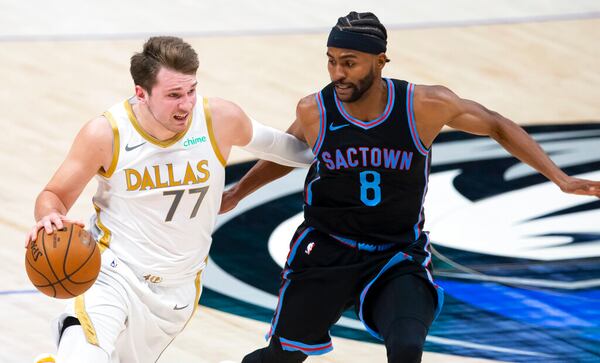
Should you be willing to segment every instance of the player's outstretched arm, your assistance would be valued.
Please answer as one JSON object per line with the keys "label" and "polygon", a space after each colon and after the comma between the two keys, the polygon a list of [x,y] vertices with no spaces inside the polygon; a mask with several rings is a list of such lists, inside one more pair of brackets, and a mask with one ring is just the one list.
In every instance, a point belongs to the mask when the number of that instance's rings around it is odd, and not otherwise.
{"label": "player's outstretched arm", "polygon": [[83,225],[81,221],[67,219],[65,216],[92,177],[100,170],[109,170],[113,157],[113,131],[108,121],[103,117],[98,117],[88,122],[80,131],[75,138],[70,150],[65,159],[46,186],[37,197],[34,212],[36,223],[27,235],[26,244],[31,240],[36,240],[38,229],[45,228],[47,234],[52,233],[54,225],[58,230],[63,228],[63,220]]}
{"label": "player's outstretched arm", "polygon": [[[224,192],[221,206],[220,213],[224,213],[235,208],[238,202],[262,186],[286,175],[294,168],[263,160],[259,160],[233,187]],[[310,95],[300,100],[298,104],[296,112],[296,119],[291,125],[286,132],[303,141],[307,141],[309,145],[313,145],[319,130],[319,114],[314,95]]]}
{"label": "player's outstretched arm", "polygon": [[[221,204],[220,213],[224,213],[231,210],[244,198],[258,189],[262,186],[267,184],[286,175],[295,168],[283,165],[273,162],[265,160],[260,160],[231,188],[224,192]],[[286,132],[299,138],[304,140],[304,137],[298,121],[295,121]]]}
{"label": "player's outstretched arm", "polygon": [[556,166],[540,146],[519,125],[497,113],[486,108],[479,103],[461,98],[445,87],[439,86],[417,86],[415,92],[415,110],[417,122],[423,121],[423,131],[424,142],[431,142],[444,125],[473,134],[490,136],[511,154],[535,169],[557,185],[563,192],[600,197],[600,182],[582,179],[569,176]]}
{"label": "player's outstretched arm", "polygon": [[296,167],[307,167],[312,163],[313,157],[312,152],[305,141],[293,135],[262,124],[248,117],[240,107],[234,103],[223,99],[211,98],[209,102],[214,121],[219,147],[224,146],[228,153],[231,146],[238,146],[261,159],[272,161],[279,164]]}

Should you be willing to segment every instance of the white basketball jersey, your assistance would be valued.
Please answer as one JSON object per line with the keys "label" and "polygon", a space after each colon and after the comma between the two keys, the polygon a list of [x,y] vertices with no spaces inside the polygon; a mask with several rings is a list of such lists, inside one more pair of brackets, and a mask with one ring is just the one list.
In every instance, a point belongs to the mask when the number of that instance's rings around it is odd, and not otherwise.
{"label": "white basketball jersey", "polygon": [[104,115],[110,122],[114,131],[113,159],[109,170],[101,170],[97,176],[98,189],[93,199],[97,214],[92,217],[92,232],[102,248],[108,248],[137,274],[153,282],[178,281],[195,278],[199,270],[203,269],[211,243],[211,237],[220,205],[224,184],[224,170],[225,162],[217,147],[207,101],[199,102],[193,111],[188,129],[165,141],[158,140],[145,132],[136,119],[131,104],[136,100],[132,98],[110,108]]}

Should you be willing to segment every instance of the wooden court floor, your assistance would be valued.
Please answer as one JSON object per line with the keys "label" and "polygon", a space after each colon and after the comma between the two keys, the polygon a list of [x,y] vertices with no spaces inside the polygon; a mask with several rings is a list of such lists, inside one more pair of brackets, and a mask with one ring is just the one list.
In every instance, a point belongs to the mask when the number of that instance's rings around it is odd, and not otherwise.
{"label": "wooden court floor", "polygon": [[[33,222],[32,213],[34,199],[65,155],[72,139],[84,122],[132,93],[133,86],[128,73],[128,59],[144,40],[135,38],[116,40],[2,41],[0,54],[0,125],[4,133],[0,149],[2,172],[0,192],[0,232],[6,242],[0,252],[3,281],[0,296],[0,362],[28,362],[38,353],[53,350],[48,321],[62,310],[63,303],[33,292],[24,272],[24,235]],[[475,100],[522,124],[583,122],[600,120],[600,19],[585,19],[507,24],[390,30],[388,55],[391,60],[384,71],[385,76],[406,79],[416,83],[446,85],[461,96]],[[325,48],[326,32],[294,34],[240,36],[186,37],[200,54],[199,89],[202,94],[230,99],[241,105],[249,114],[265,123],[284,129],[293,119],[296,101],[302,96],[317,91],[327,83]],[[239,361],[244,354],[265,344],[262,337],[267,328],[266,324],[203,307],[162,358],[161,362],[202,362]],[[310,362],[384,362],[385,352],[381,345],[334,337],[335,351],[325,356],[310,358]],[[94,189],[93,185],[87,189],[69,215],[86,220],[92,211],[89,203]],[[424,362],[482,361],[427,352]],[[242,151],[235,151],[228,162],[233,163],[249,159]]]}

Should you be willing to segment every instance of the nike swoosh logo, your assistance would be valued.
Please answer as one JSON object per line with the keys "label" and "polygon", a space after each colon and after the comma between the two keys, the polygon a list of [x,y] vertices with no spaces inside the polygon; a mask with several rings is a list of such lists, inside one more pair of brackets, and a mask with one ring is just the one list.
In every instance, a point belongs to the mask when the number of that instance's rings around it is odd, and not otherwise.
{"label": "nike swoosh logo", "polygon": [[188,304],[184,306],[180,307],[176,304],[173,309],[174,310],[182,310],[188,307],[190,305]]}
{"label": "nike swoosh logo", "polygon": [[125,146],[125,151],[127,151],[127,152],[135,149],[145,144],[147,142],[142,142],[142,143],[131,147],[128,145]]}
{"label": "nike swoosh logo", "polygon": [[331,131],[335,131],[350,125],[348,124],[336,125],[338,126],[333,125],[333,123],[329,125],[329,130]]}

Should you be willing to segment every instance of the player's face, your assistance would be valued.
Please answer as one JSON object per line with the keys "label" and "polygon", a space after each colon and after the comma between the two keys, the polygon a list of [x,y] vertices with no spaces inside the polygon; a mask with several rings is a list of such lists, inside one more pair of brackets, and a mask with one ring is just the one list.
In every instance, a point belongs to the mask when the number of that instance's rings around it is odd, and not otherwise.
{"label": "player's face", "polygon": [[328,60],[328,69],[331,80],[334,84],[337,97],[343,102],[353,102],[359,100],[362,96],[373,84],[380,71],[376,66],[376,56],[367,53],[346,49],[329,47],[327,52]]}
{"label": "player's face", "polygon": [[195,106],[197,98],[196,93],[196,88],[197,82],[195,74],[185,74],[174,71],[162,66],[157,75],[156,83],[152,89],[152,93],[147,95],[146,102],[149,110],[158,123],[170,131],[176,133],[184,131],[187,127],[189,118]]}

